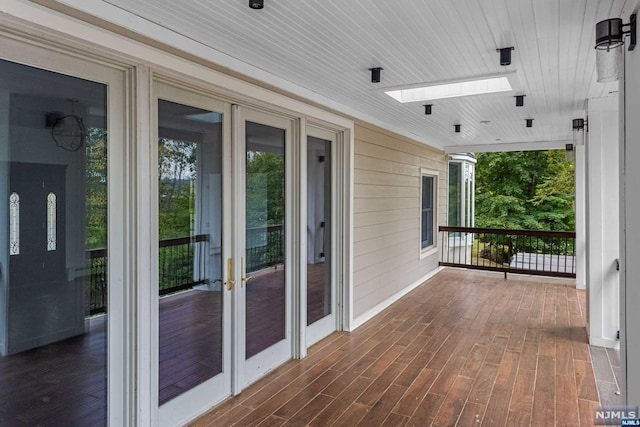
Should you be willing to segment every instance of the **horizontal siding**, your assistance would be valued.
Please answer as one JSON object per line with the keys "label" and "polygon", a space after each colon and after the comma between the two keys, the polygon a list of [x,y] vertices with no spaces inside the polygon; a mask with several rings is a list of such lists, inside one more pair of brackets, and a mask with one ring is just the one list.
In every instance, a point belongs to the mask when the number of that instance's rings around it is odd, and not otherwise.
{"label": "horizontal siding", "polygon": [[438,172],[438,190],[437,216],[439,224],[445,225],[447,216],[447,156],[442,152],[367,124],[359,123],[355,126],[354,189],[354,235],[353,256],[354,284],[354,319],[363,314],[437,268],[439,253],[420,260],[420,169],[425,168]]}

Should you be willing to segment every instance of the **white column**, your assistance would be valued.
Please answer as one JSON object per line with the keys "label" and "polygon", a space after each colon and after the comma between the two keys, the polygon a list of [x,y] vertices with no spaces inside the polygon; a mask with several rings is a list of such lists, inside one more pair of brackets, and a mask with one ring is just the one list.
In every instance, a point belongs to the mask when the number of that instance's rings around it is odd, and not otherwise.
{"label": "white column", "polygon": [[575,209],[576,249],[576,285],[577,289],[586,289],[586,266],[587,262],[586,253],[586,155],[584,145],[574,146],[575,160]]}
{"label": "white column", "polygon": [[[620,192],[621,226],[620,230],[621,280],[621,352],[624,381],[622,393],[628,405],[640,405],[640,399],[640,308],[640,159],[640,49],[629,52],[625,44],[625,80],[621,82],[620,91],[621,95],[620,110],[623,116],[620,122]],[[624,8],[628,11],[622,15],[623,22],[629,22],[629,14],[636,11],[640,2],[631,0]]]}
{"label": "white column", "polygon": [[589,311],[589,338],[592,345],[607,347],[617,347],[617,333],[619,329],[619,273],[617,269],[617,261],[619,257],[619,182],[618,133],[618,96],[611,96],[606,98],[588,99],[588,139],[585,144],[587,168],[586,227],[587,257],[586,270]]}

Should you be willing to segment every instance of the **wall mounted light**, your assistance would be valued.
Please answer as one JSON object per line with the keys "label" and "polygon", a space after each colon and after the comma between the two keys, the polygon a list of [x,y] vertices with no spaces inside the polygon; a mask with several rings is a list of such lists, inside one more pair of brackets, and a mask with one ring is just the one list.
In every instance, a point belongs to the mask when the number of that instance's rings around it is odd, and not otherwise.
{"label": "wall mounted light", "polygon": [[249,0],[249,7],[253,9],[263,9],[264,5],[264,0]]}
{"label": "wall mounted light", "polygon": [[[601,21],[596,24],[596,42],[595,46],[596,52],[597,82],[609,82],[617,80],[622,77],[623,69],[622,61],[623,53],[624,35],[628,34],[630,38],[628,49],[630,51],[634,50],[636,43],[636,14],[631,14],[629,24],[623,24],[622,19],[618,18],[614,18]],[[628,31],[623,29],[628,26]]]}
{"label": "wall mounted light", "polygon": [[425,110],[425,115],[431,115],[432,113],[432,105],[434,104],[426,104],[425,106],[424,104]]}
{"label": "wall mounted light", "polygon": [[374,83],[379,83],[381,78],[381,71],[384,69],[381,67],[376,67],[368,69],[371,71],[371,82]]}
{"label": "wall mounted light", "polygon": [[461,125],[459,124],[454,124],[454,129],[456,133],[460,133],[461,131]]}
{"label": "wall mounted light", "polygon": [[515,96],[516,100],[516,107],[522,107],[524,104],[524,97],[527,95],[517,95]]}
{"label": "wall mounted light", "polygon": [[588,130],[588,122],[581,118],[577,118],[572,120],[573,136],[573,142],[572,146],[575,145],[584,145],[584,132]]}
{"label": "wall mounted light", "polygon": [[529,128],[531,128],[533,124],[533,119],[525,119],[526,123],[526,127]]}
{"label": "wall mounted light", "polygon": [[569,143],[565,145],[565,158],[567,162],[571,162],[571,163],[575,162],[575,155],[574,144]]}
{"label": "wall mounted light", "polygon": [[500,65],[503,66],[507,66],[511,64],[511,51],[514,50],[514,47],[508,47],[504,48],[496,49],[496,51],[500,53]]}

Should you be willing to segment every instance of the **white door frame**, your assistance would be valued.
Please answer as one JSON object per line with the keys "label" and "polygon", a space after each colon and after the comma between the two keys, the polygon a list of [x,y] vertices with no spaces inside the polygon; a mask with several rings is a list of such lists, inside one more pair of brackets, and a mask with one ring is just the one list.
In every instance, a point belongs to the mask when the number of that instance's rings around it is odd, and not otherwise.
{"label": "white door frame", "polygon": [[[293,190],[294,146],[297,140],[294,120],[288,117],[234,105],[233,110],[234,131],[233,144],[234,188],[232,192],[235,199],[233,203],[233,211],[237,213],[233,227],[235,239],[234,265],[236,281],[234,289],[234,323],[233,362],[237,368],[234,373],[232,385],[233,394],[237,394],[244,388],[258,379],[270,370],[290,359],[293,354],[293,281],[295,270],[293,229],[296,199]],[[241,259],[246,258],[246,243],[244,238],[246,231],[246,201],[245,197],[246,181],[246,125],[247,121],[285,129],[285,287],[285,339],[264,350],[248,359],[245,358],[246,352],[246,287],[242,284],[246,273],[241,270]]]}
{"label": "white door frame", "polygon": [[[211,97],[173,84],[167,80],[155,79],[152,89],[152,97],[151,164],[158,165],[158,115],[157,106],[160,99],[223,114],[222,136],[223,140],[222,160],[223,192],[223,214],[222,259],[225,260],[231,256],[231,236],[229,227],[224,226],[231,222],[231,209],[229,201],[229,174],[231,169],[229,152],[231,139],[231,105]],[[173,426],[187,422],[196,414],[200,413],[229,396],[231,392],[231,373],[233,369],[231,365],[231,310],[223,308],[231,307],[231,292],[222,286],[223,312],[222,372],[214,377],[163,404],[158,410],[158,424],[162,426]],[[150,294],[152,311],[151,322],[152,338],[151,363],[152,393],[157,406],[159,391],[159,309],[157,288],[153,288]],[[151,169],[152,217],[153,228],[151,232],[151,242],[155,250],[152,259],[151,285],[159,283],[157,242],[159,238],[158,222],[158,171],[157,167]],[[227,281],[227,270],[223,268],[223,282]]]}
{"label": "white door frame", "polygon": [[[301,160],[300,158],[301,182],[301,195],[300,215],[302,224],[299,239],[301,263],[300,270],[300,281],[301,291],[299,297],[300,314],[299,319],[300,329],[301,357],[306,355],[306,349],[331,333],[342,328],[342,318],[338,303],[341,293],[339,286],[337,261],[341,256],[338,243],[338,234],[336,230],[340,228],[341,222],[336,208],[339,190],[342,186],[343,175],[338,165],[339,152],[338,145],[340,134],[334,130],[329,130],[312,124],[308,124],[305,131]],[[306,190],[308,177],[307,162],[307,140],[309,136],[331,142],[331,205],[330,209],[331,215],[330,221],[331,227],[331,246],[329,252],[331,256],[330,270],[331,290],[331,313],[311,325],[307,326],[307,296],[306,292],[307,276],[307,248],[308,242],[306,230],[307,226],[307,199],[308,195]]]}
{"label": "white door frame", "polygon": [[131,225],[132,208],[137,204],[135,193],[131,191],[130,158],[126,154],[131,148],[130,134],[126,131],[131,126],[127,113],[131,104],[131,94],[125,84],[132,74],[131,68],[106,63],[88,53],[84,59],[61,51],[58,45],[41,40],[34,42],[30,39],[17,37],[0,29],[0,59],[15,62],[65,75],[76,77],[107,85],[107,118],[108,148],[107,152],[108,210],[109,225],[108,234],[108,285],[107,380],[108,424],[115,426],[125,426],[130,424],[126,414],[134,411],[135,381],[131,374],[135,365],[135,354],[127,353],[129,337],[135,334],[135,318],[127,301],[131,301],[132,290],[134,286],[130,258],[135,257],[135,246],[122,237],[133,233]]}

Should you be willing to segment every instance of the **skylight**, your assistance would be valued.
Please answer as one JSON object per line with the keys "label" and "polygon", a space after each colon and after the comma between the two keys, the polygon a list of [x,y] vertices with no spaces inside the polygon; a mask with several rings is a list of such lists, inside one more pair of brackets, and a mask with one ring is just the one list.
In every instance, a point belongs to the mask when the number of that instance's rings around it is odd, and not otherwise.
{"label": "skylight", "polygon": [[401,89],[386,91],[385,93],[401,103],[416,102],[439,99],[477,95],[509,91],[513,90],[511,84],[506,76],[502,76],[465,81]]}

